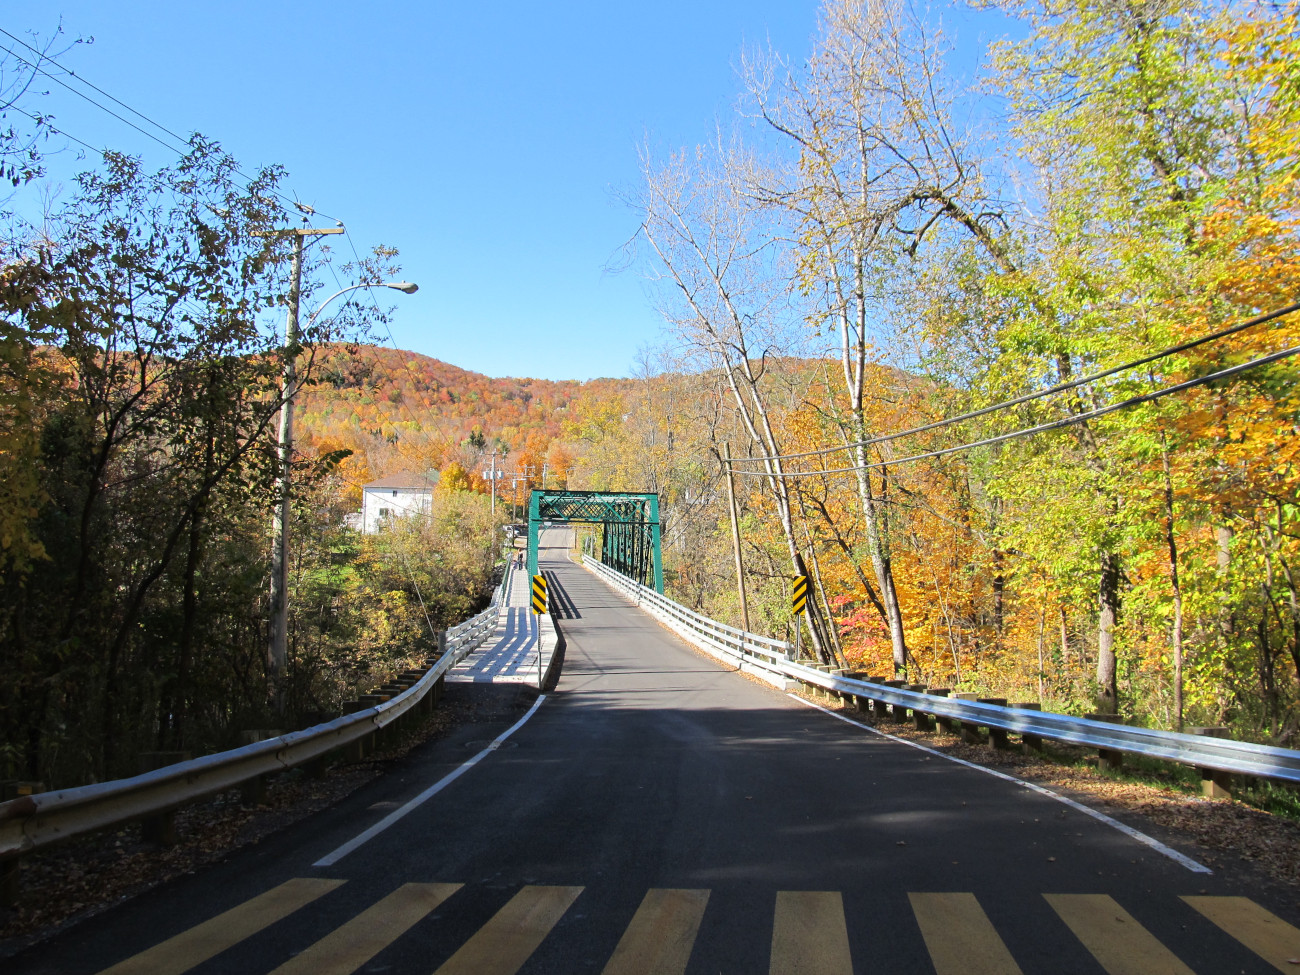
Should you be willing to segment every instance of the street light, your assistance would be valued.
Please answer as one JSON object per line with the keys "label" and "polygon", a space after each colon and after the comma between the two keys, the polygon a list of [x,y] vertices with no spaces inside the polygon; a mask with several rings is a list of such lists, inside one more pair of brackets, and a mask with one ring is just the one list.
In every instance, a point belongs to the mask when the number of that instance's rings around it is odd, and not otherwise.
{"label": "street light", "polygon": [[[296,391],[296,369],[293,355],[287,355],[282,374],[282,397],[278,444],[278,486],[279,500],[273,519],[273,543],[271,572],[269,664],[274,687],[277,709],[283,710],[282,680],[287,664],[287,586],[289,535],[291,461],[293,438],[293,410]],[[300,235],[294,257],[288,318],[286,323],[285,346],[290,350],[298,341],[298,299],[300,291],[301,239]],[[343,288],[326,298],[309,318],[308,331],[330,302],[346,293],[363,288],[388,287],[410,295],[418,290],[417,284],[403,281],[360,284]]]}

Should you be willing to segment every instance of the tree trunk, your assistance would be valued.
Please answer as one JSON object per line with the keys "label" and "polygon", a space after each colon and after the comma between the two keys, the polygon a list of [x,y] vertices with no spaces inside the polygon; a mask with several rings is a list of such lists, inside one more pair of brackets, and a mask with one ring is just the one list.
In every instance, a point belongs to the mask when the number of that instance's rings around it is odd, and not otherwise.
{"label": "tree trunk", "polygon": [[189,684],[198,611],[196,579],[203,548],[203,519],[204,509],[200,506],[190,527],[183,582],[183,614],[178,650],[177,671],[169,692],[164,699],[166,711],[160,727],[167,730],[167,740],[159,744],[166,749],[180,749],[184,746],[190,693]]}
{"label": "tree trunk", "polygon": [[1178,554],[1175,531],[1174,495],[1170,470],[1168,448],[1162,433],[1162,459],[1163,463],[1167,546],[1169,555],[1170,575],[1173,598],[1173,619],[1171,636],[1173,656],[1173,678],[1175,726],[1179,733],[1184,729],[1184,686],[1183,675],[1184,659],[1183,636],[1183,605],[1178,566]]}
{"label": "tree trunk", "polygon": [[854,453],[861,508],[863,512],[868,551],[876,578],[878,591],[884,606],[891,640],[894,675],[906,675],[907,651],[900,610],[892,575],[892,561],[886,546],[870,471],[863,468],[869,461],[865,447],[855,446]]}
{"label": "tree trunk", "polygon": [[1113,714],[1118,713],[1117,672],[1115,648],[1115,629],[1120,608],[1119,588],[1120,580],[1120,564],[1118,554],[1106,551],[1101,558],[1099,586],[1099,606],[1098,651],[1096,675],[1098,690],[1098,710],[1102,713]]}
{"label": "tree trunk", "polygon": [[1068,622],[1066,610],[1063,604],[1059,606],[1059,621],[1060,643],[1062,655],[1062,664],[1068,673],[1069,667],[1069,649]]}
{"label": "tree trunk", "polygon": [[1000,650],[1003,640],[1005,616],[1005,585],[1004,556],[1001,550],[995,548],[992,553],[994,570],[992,578],[992,585],[994,604],[994,623]]}

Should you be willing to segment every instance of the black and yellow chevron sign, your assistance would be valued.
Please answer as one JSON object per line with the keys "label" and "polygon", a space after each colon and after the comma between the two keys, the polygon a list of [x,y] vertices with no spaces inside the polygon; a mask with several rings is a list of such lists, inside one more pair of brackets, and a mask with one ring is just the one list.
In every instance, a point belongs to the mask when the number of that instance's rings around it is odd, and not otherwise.
{"label": "black and yellow chevron sign", "polygon": [[793,615],[799,615],[806,611],[808,584],[808,577],[804,575],[799,575],[795,577],[792,589],[791,607]]}
{"label": "black and yellow chevron sign", "polygon": [[545,614],[547,610],[547,583],[544,575],[538,574],[531,577],[531,609],[536,614]]}

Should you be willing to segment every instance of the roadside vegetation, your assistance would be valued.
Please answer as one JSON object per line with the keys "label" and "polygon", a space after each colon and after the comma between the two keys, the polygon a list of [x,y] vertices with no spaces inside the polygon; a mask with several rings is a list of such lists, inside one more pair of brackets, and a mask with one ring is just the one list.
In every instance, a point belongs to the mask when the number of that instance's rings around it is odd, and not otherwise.
{"label": "roadside vegetation", "polygon": [[[245,175],[218,145],[195,134],[188,153],[170,165],[151,170],[139,159],[106,150],[63,188],[45,171],[51,153],[67,155],[68,141],[40,111],[31,66],[11,57],[0,66],[7,129],[0,125],[0,166],[11,192],[0,201],[0,640],[0,778],[36,781],[51,789],[138,773],[144,752],[206,752],[239,744],[244,730],[290,728],[326,714],[431,651],[431,631],[458,622],[487,602],[493,582],[495,532],[482,495],[449,489],[437,496],[428,519],[367,539],[341,525],[350,494],[336,472],[350,451],[304,445],[293,460],[295,539],[291,567],[289,667],[282,687],[271,687],[267,665],[270,522],[277,495],[277,441],[283,367],[292,357],[307,384],[318,379],[317,351],[328,343],[363,338],[385,313],[350,304],[286,349],[282,337],[289,291],[288,234],[304,216],[287,205],[276,168]],[[356,282],[385,280],[396,271],[394,250],[379,247],[371,257],[336,270]],[[310,250],[302,306],[319,290],[330,256]]]}
{"label": "roadside vegetation", "polygon": [[[849,669],[1041,702],[1052,710],[1121,712],[1133,721],[1163,728],[1229,724],[1237,737],[1295,745],[1300,727],[1300,524],[1295,347],[1300,321],[1296,312],[957,424],[893,435],[1073,382],[1290,306],[1299,294],[1297,5],[1149,0],[1114,4],[999,2],[1014,39],[993,45],[976,76],[956,77],[937,11],[897,0],[825,2],[813,55],[800,63],[763,50],[746,54],[738,115],[712,145],[644,156],[644,184],[628,197],[643,219],[636,257],[657,282],[672,341],[664,372],[619,407],[574,411],[586,483],[651,488],[666,481],[674,597],[730,623],[740,622],[720,461],[725,442],[735,457],[751,628],[788,633],[788,581],[800,556],[816,584],[810,653]],[[968,447],[1049,423],[1055,429]],[[1183,382],[1196,384],[1171,396],[1146,397]]]}

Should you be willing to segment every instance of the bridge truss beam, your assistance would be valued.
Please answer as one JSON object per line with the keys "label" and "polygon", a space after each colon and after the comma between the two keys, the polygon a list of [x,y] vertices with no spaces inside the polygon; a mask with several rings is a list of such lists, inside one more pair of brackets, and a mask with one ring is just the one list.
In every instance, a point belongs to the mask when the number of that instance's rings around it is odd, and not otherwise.
{"label": "bridge truss beam", "polygon": [[592,524],[601,526],[600,562],[662,593],[663,586],[660,523],[657,493],[561,491],[532,490],[529,503],[528,572],[533,575],[538,573],[537,560],[539,531],[543,524]]}

